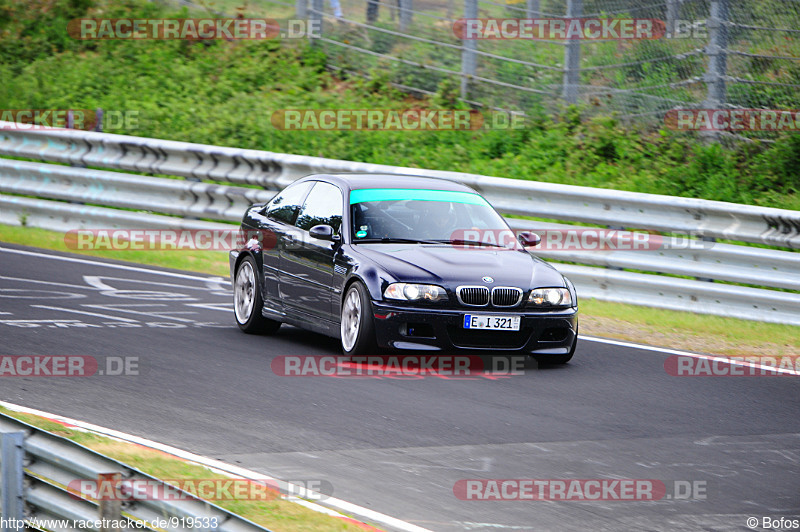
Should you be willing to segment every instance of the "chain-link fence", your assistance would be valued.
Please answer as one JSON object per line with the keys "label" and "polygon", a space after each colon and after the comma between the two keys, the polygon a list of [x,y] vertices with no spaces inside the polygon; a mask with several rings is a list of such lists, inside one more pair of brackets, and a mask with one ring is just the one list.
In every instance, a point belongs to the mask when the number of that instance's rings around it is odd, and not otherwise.
{"label": "chain-link fence", "polygon": [[[616,112],[623,118],[657,122],[671,109],[800,109],[800,0],[506,0],[343,0],[253,0],[244,9],[256,10],[273,18],[321,20],[322,32],[312,39],[327,54],[328,66],[347,76],[379,77],[408,92],[459,99],[477,106],[530,113],[559,109],[563,103],[579,103],[596,112]],[[568,22],[579,19],[654,21],[655,32],[642,38],[558,38],[545,30],[532,38],[503,34],[503,38],[464,38],[464,23],[475,20],[529,19]]]}

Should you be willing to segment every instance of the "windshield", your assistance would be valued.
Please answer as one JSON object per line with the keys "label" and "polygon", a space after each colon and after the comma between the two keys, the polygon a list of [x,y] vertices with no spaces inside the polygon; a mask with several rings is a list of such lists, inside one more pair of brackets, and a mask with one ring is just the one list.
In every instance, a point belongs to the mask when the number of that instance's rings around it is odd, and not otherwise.
{"label": "windshield", "polygon": [[458,243],[463,240],[480,241],[475,235],[510,231],[506,223],[480,195],[468,192],[406,189],[363,189],[352,191],[350,197],[353,242],[391,242]]}

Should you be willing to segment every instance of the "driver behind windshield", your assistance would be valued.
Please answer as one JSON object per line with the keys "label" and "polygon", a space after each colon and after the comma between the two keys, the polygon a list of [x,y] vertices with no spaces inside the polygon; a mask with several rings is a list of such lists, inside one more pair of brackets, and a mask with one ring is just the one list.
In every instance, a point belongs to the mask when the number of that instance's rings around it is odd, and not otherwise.
{"label": "driver behind windshield", "polygon": [[449,240],[452,236],[456,223],[456,216],[451,202],[430,201],[425,201],[424,206],[421,212],[418,227],[422,230],[418,238],[432,240]]}

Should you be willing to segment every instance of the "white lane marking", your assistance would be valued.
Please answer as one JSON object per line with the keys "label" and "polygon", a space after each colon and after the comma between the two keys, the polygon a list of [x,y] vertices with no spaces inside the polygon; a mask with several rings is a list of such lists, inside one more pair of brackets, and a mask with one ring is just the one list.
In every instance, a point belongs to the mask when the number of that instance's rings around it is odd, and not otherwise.
{"label": "white lane marking", "polygon": [[[195,301],[196,299],[182,293],[154,291],[150,290],[120,289],[107,284],[100,279],[112,279],[125,282],[128,280],[116,278],[100,276],[92,276],[84,275],[83,278],[86,283],[100,290],[99,294],[109,297],[114,297],[128,299],[150,300],[187,301]],[[185,288],[192,288],[181,285],[143,281],[132,280],[129,282],[151,285],[155,285]],[[204,288],[195,288],[202,291]]]}
{"label": "white lane marking", "polygon": [[232,303],[186,303],[185,306],[188,306],[213,310],[215,310],[227,312],[231,312],[233,309]]}
{"label": "white lane marking", "polygon": [[[157,442],[104,427],[3,401],[0,401],[0,406],[19,412],[36,415],[69,424],[79,428],[121,440],[161,451],[174,456],[228,473],[238,477],[260,481],[280,481],[269,475],[252,471],[217,460],[199,455]],[[325,504],[333,507],[345,514],[407,532],[432,532],[432,531],[372,510],[339,499],[325,496]],[[290,485],[295,489],[302,490],[312,495],[308,498],[322,498],[322,494],[317,494],[303,487]],[[326,514],[328,509],[321,505],[317,510]],[[307,502],[306,506],[310,508],[316,503]]]}
{"label": "white lane marking", "polygon": [[86,295],[74,293],[50,290],[40,290],[25,288],[0,288],[0,298],[9,299],[34,299],[38,300],[59,299],[79,299],[87,297]]}
{"label": "white lane marking", "polygon": [[182,284],[166,283],[154,281],[133,279],[121,278],[106,276],[99,276],[83,275],[83,279],[86,283],[99,290],[120,290],[113,286],[107,284],[102,280],[119,281],[126,283],[135,283],[151,285],[194,290],[208,291],[212,289],[207,287],[191,286]]}
{"label": "white lane marking", "polygon": [[60,320],[56,319],[56,320],[49,319],[35,320],[30,320],[26,319],[24,320],[0,320],[0,323],[80,323],[80,320]]}
{"label": "white lane marking", "polygon": [[[191,311],[146,312],[134,310],[129,308],[116,308],[120,305],[82,304],[81,307],[93,308],[115,312],[129,313],[134,314],[155,317],[163,319],[168,319],[183,322],[194,323],[196,320],[176,317],[172,315],[179,314],[197,314],[197,312]],[[134,305],[125,305],[125,307],[135,306],[140,307],[168,307],[164,304],[136,304]]]}
{"label": "white lane marking", "polygon": [[229,283],[228,278],[216,277],[204,277],[150,269],[109,263],[97,261],[52,255],[41,253],[0,247],[0,252],[33,256],[54,260],[86,264],[130,271],[134,271],[153,274],[204,282]]}
{"label": "white lane marking", "polygon": [[0,311],[0,315],[10,315],[13,313],[9,312]]}
{"label": "white lane marking", "polygon": [[103,314],[65,308],[42,305],[31,305],[31,307],[44,309],[61,311],[66,312],[75,313],[97,317],[122,321],[130,323],[137,323],[140,321],[132,319]]}
{"label": "white lane marking", "polygon": [[[769,372],[784,373],[791,375],[800,375],[800,372],[786,368],[779,368],[765,364],[759,364],[745,360],[748,357],[741,357],[737,359],[716,355],[703,354],[667,348],[653,346],[597,337],[588,337],[583,335],[579,335],[579,340],[609,344],[636,349],[689,357],[699,359],[703,359],[758,369]],[[749,358],[757,359],[758,355]],[[775,359],[780,358],[775,355]]]}
{"label": "white lane marking", "polygon": [[308,508],[314,511],[320,512],[333,517],[347,517],[342,514],[319,505],[319,504],[308,501],[307,500],[292,496],[291,496],[286,499],[290,500],[295,503]]}
{"label": "white lane marking", "polygon": [[5,280],[25,282],[31,283],[51,285],[76,289],[91,290],[95,290],[95,288],[82,285],[77,285],[62,283],[29,279],[9,277],[5,276],[0,276],[0,279]]}
{"label": "white lane marking", "polygon": [[471,530],[478,529],[483,530],[487,528],[493,528],[513,530],[535,530],[528,526],[506,525],[494,523],[485,523],[465,522],[461,522],[457,524],[462,524],[465,528],[465,530]]}

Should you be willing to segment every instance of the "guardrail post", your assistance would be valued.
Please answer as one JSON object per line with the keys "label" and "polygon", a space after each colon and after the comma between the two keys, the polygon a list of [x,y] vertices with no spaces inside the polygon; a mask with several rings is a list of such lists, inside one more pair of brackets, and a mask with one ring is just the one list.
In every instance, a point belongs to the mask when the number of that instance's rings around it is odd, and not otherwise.
{"label": "guardrail post", "polygon": [[[695,277],[696,280],[704,282],[714,283],[716,279],[704,277]],[[704,242],[710,242],[714,243],[718,240],[714,237],[701,236],[701,240]]]}
{"label": "guardrail post", "polygon": [[[571,39],[566,43],[564,61],[563,92],[563,97],[567,104],[578,104],[578,93],[580,74],[580,62],[581,44],[579,39]],[[577,18],[581,17],[583,0],[567,0],[567,19]]]}
{"label": "guardrail post", "polygon": [[96,108],[95,123],[93,130],[97,132],[103,132],[103,123],[104,113],[102,108]]}
{"label": "guardrail post", "polygon": [[[626,228],[623,226],[608,225],[606,226],[609,230],[616,231],[625,231]],[[619,271],[623,271],[623,268],[609,265],[604,267],[607,269]]]}
{"label": "guardrail post", "polygon": [[[477,39],[462,39],[462,71],[460,91],[460,95],[462,99],[467,99],[469,92],[470,78],[476,74],[477,66],[477,55],[475,52],[477,49]],[[478,16],[478,7],[477,0],[465,0],[464,7],[464,19],[476,19]]]}
{"label": "guardrail post", "polygon": [[2,492],[1,498],[3,523],[2,532],[18,532],[18,528],[11,526],[10,520],[14,519],[21,521],[25,519],[24,504],[23,479],[24,475],[23,466],[25,432],[8,432],[0,434],[1,460],[0,464],[2,480],[1,486]]}
{"label": "guardrail post", "polygon": [[[98,475],[97,483],[99,496],[98,501],[98,515],[101,521],[100,532],[121,532],[122,528],[108,526],[115,522],[119,523],[122,519],[121,512],[121,501],[116,496],[121,479],[121,473],[117,472],[113,473],[102,473]],[[105,496],[106,493],[112,493],[110,497]]]}

